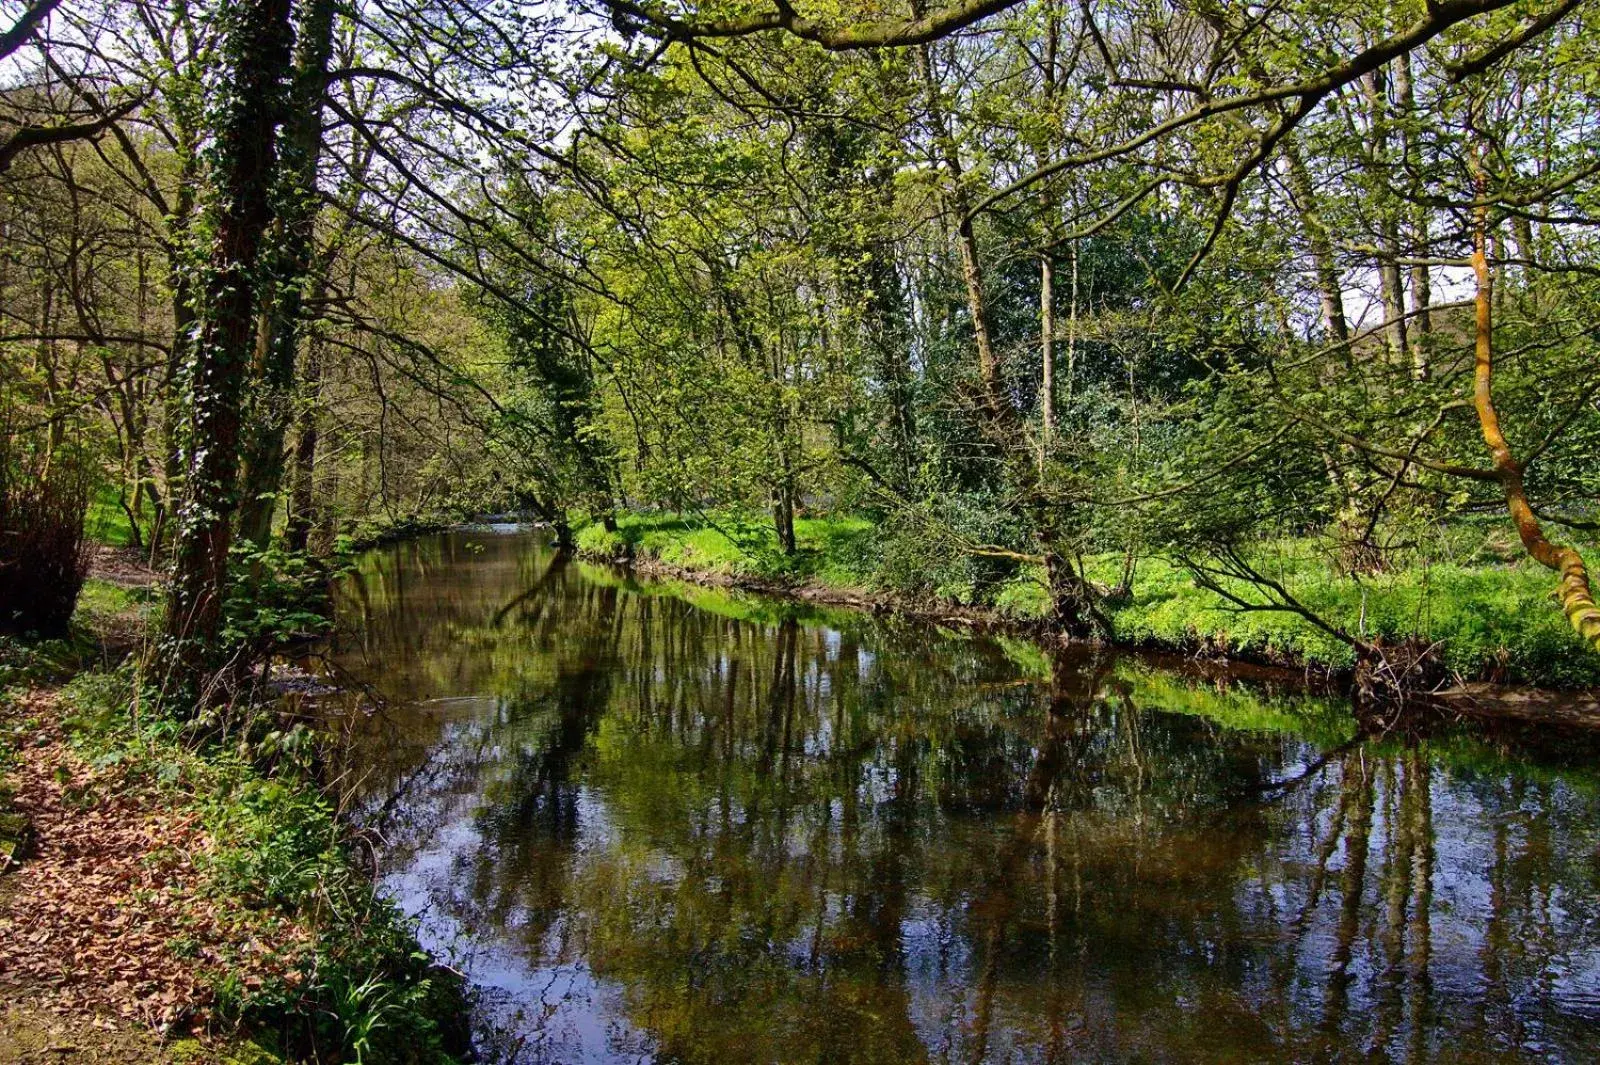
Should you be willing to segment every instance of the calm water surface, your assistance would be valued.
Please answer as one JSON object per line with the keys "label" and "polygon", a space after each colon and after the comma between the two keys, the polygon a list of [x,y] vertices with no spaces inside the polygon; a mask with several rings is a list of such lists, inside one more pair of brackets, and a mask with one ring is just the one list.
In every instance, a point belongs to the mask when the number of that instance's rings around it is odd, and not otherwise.
{"label": "calm water surface", "polygon": [[342,597],[337,655],[393,704],[363,732],[356,753],[369,820],[383,833],[382,882],[419,924],[425,945],[455,960],[480,989],[484,1049],[523,1062],[957,1062],[1600,1061],[1600,772],[1593,742],[1438,731],[1424,739],[1361,738],[1340,704],[1186,679],[1127,658],[1048,661],[1029,645],[671,585],[641,584],[556,555],[531,534],[486,530],[453,533],[368,554]]}

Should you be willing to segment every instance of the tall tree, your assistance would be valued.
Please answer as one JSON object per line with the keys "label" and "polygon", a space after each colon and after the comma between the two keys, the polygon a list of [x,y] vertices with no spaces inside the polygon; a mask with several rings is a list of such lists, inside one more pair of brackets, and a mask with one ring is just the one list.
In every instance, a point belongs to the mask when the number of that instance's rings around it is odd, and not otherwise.
{"label": "tall tree", "polygon": [[307,294],[319,283],[313,275],[316,225],[321,200],[317,180],[323,137],[323,103],[333,46],[336,5],[333,0],[305,0],[299,21],[294,66],[281,138],[281,158],[275,186],[275,215],[272,237],[262,261],[260,323],[242,465],[240,537],[261,548],[270,536],[284,472],[284,439],[295,410],[295,374]]}
{"label": "tall tree", "polygon": [[254,349],[258,292],[262,284],[260,251],[272,218],[271,197],[293,38],[288,0],[245,0],[221,7],[218,56],[221,68],[209,116],[214,138],[207,155],[211,189],[206,218],[211,240],[197,340],[183,372],[185,412],[182,445],[185,496],[178,514],[163,654],[164,672],[181,692],[196,693],[228,659],[222,638],[230,549],[239,498],[238,480],[244,392]]}

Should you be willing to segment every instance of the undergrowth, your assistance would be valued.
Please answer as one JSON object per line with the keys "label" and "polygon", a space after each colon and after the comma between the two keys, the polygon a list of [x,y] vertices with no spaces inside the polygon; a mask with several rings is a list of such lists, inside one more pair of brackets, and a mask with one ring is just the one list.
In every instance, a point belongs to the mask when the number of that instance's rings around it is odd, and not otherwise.
{"label": "undergrowth", "polygon": [[240,951],[271,944],[281,953],[264,980],[257,969],[223,964],[204,973],[215,995],[214,1014],[225,1027],[242,1030],[282,1061],[447,1065],[466,1040],[460,1025],[464,990],[457,976],[434,966],[417,945],[412,928],[392,904],[378,897],[357,853],[353,836],[313,777],[318,739],[302,727],[283,727],[266,714],[222,742],[198,743],[186,722],[138,712],[150,702],[140,697],[131,669],[79,673],[61,691],[67,733],[84,758],[97,767],[117,765],[125,780],[153,788],[169,807],[198,815],[215,847],[199,860],[204,894],[238,920]]}

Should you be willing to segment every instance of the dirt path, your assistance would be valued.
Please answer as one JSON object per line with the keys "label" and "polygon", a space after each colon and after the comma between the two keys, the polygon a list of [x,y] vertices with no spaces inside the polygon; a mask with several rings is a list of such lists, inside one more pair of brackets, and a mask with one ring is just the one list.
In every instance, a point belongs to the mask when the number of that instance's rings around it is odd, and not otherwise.
{"label": "dirt path", "polygon": [[150,565],[144,553],[134,548],[99,545],[93,551],[89,576],[125,588],[143,588],[153,586],[160,576]]}
{"label": "dirt path", "polygon": [[109,1016],[78,1013],[61,1014],[38,1000],[9,1001],[0,1011],[0,1061],[13,1065],[213,1065],[231,1065],[230,1056],[190,1040],[164,1046],[155,1034],[128,1021]]}

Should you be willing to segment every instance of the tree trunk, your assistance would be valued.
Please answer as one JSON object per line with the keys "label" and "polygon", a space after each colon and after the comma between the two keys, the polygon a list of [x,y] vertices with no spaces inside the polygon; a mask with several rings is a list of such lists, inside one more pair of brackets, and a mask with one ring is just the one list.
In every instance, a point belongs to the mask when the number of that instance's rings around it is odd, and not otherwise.
{"label": "tree trunk", "polygon": [[[1041,460],[1048,455],[1056,423],[1054,264],[1050,251],[1041,256],[1040,303],[1041,333],[1041,364],[1040,397],[1042,432]],[[1045,108],[1053,120],[1057,91],[1057,68],[1060,32],[1059,15],[1054,0],[1046,0],[1044,53],[1041,60],[1041,78]],[[1041,166],[1046,164],[1059,137],[1048,137],[1049,148],[1042,144],[1034,150]],[[1076,316],[1077,245],[1074,241],[1071,246],[1073,274],[1073,325]]]}
{"label": "tree trunk", "polygon": [[[910,338],[907,331],[911,313],[891,242],[876,234],[850,248],[848,253],[861,260],[860,275],[865,292],[861,315],[863,341],[873,356],[874,368],[883,385],[894,477],[901,492],[909,494],[919,462],[917,451],[917,419],[914,404],[913,372],[909,363]],[[878,164],[868,172],[867,183],[874,220],[866,232],[875,233],[882,220],[895,215],[895,171],[891,165]]]}
{"label": "tree trunk", "polygon": [[[1429,379],[1431,372],[1428,339],[1432,332],[1431,311],[1431,284],[1428,266],[1418,263],[1411,266],[1411,327],[1409,331],[1413,377],[1420,381]],[[1416,239],[1425,249],[1429,240],[1426,215],[1422,213],[1416,224]]]}
{"label": "tree trunk", "polygon": [[285,538],[286,545],[290,551],[302,553],[307,550],[316,519],[315,480],[319,437],[318,426],[322,369],[321,350],[314,340],[308,347],[308,356],[303,365],[302,400],[298,414],[298,429],[294,452],[294,471]]}
{"label": "tree trunk", "polygon": [[786,415],[779,418],[780,478],[773,492],[773,509],[776,536],[782,553],[786,556],[795,554],[797,544],[794,524],[796,496],[794,465],[789,448],[788,431],[790,420]]}
{"label": "tree trunk", "polygon": [[1349,339],[1348,323],[1342,300],[1342,287],[1334,249],[1329,234],[1318,210],[1314,186],[1305,162],[1292,138],[1284,138],[1284,153],[1290,190],[1297,201],[1303,229],[1312,258],[1313,272],[1320,301],[1323,326],[1329,342],[1346,343]]}
{"label": "tree trunk", "polygon": [[1396,364],[1409,357],[1406,330],[1404,285],[1400,263],[1399,206],[1388,191],[1387,179],[1395,161],[1390,158],[1390,109],[1387,87],[1382,71],[1374,71],[1361,78],[1361,85],[1368,102],[1371,142],[1366,162],[1378,185],[1378,190],[1369,197],[1379,214],[1377,267],[1385,321],[1383,331],[1391,363]]}
{"label": "tree trunk", "polygon": [[1429,209],[1422,198],[1421,158],[1412,129],[1416,108],[1409,53],[1402,53],[1396,64],[1396,86],[1403,121],[1401,127],[1401,151],[1406,170],[1410,177],[1411,222],[1410,251],[1415,261],[1410,267],[1411,313],[1409,335],[1413,376],[1418,380],[1427,380],[1431,373],[1428,338],[1432,331],[1431,310],[1431,280],[1429,268],[1423,261],[1431,251]]}
{"label": "tree trunk", "polygon": [[226,98],[215,109],[213,237],[203,319],[187,375],[187,407],[182,444],[186,494],[177,524],[163,655],[166,678],[180,696],[196,695],[226,660],[221,639],[232,523],[238,504],[238,476],[242,397],[254,340],[258,253],[272,216],[269,199],[276,156],[276,124],[292,41],[288,0],[243,0],[223,7],[220,22]]}
{"label": "tree trunk", "polygon": [[1509,218],[1517,256],[1521,261],[1519,272],[1524,300],[1536,301],[1532,304],[1537,307],[1535,292],[1537,252],[1532,220],[1522,215],[1513,215]]}
{"label": "tree trunk", "polygon": [[196,191],[201,181],[197,133],[188,121],[180,121],[175,131],[181,163],[172,217],[168,224],[164,250],[171,293],[172,343],[167,359],[163,411],[163,475],[165,498],[162,521],[152,533],[151,558],[161,553],[170,536],[168,521],[175,521],[181,509],[184,490],[183,427],[185,415],[182,398],[186,390],[197,319],[195,303],[195,271],[190,267],[187,255],[195,219]]}
{"label": "tree trunk", "polygon": [[[1318,207],[1315,187],[1303,157],[1292,138],[1286,138],[1284,151],[1289,188],[1300,214],[1303,231],[1312,256],[1312,269],[1320,301],[1323,329],[1328,341],[1343,344],[1349,343],[1350,333],[1342,298],[1342,285],[1332,241]],[[1337,500],[1335,527],[1341,567],[1351,573],[1373,572],[1382,566],[1381,556],[1366,539],[1367,522],[1359,504],[1359,484],[1329,451],[1323,450],[1322,459]]]}
{"label": "tree trunk", "polygon": [[947,204],[958,219],[956,235],[961,258],[968,311],[974,334],[982,392],[980,425],[994,446],[1000,450],[1033,522],[1033,535],[1042,548],[1055,618],[1062,629],[1073,636],[1110,633],[1109,623],[1097,606],[1097,594],[1063,546],[1071,541],[1063,534],[1062,507],[1048,499],[1040,468],[1029,449],[1014,446],[1021,425],[1016,411],[1006,396],[993,344],[981,264],[959,150],[932,67],[930,49],[924,44],[913,51],[924,86],[935,146],[947,175]]}
{"label": "tree trunk", "polygon": [[1043,455],[1048,453],[1056,421],[1055,414],[1054,339],[1055,330],[1053,262],[1047,252],[1041,259],[1040,298],[1041,338],[1041,369],[1039,401],[1043,431]]}
{"label": "tree trunk", "polygon": [[776,536],[782,553],[787,556],[795,554],[797,545],[794,524],[794,496],[790,486],[786,481],[773,492],[773,512]]}
{"label": "tree trunk", "polygon": [[1527,553],[1542,565],[1561,575],[1558,595],[1562,608],[1576,633],[1596,650],[1600,652],[1600,608],[1595,604],[1585,563],[1577,549],[1548,540],[1526,496],[1523,466],[1516,458],[1502,430],[1493,401],[1493,273],[1488,259],[1489,243],[1487,195],[1488,185],[1480,145],[1472,157],[1476,197],[1480,205],[1474,209],[1471,260],[1476,282],[1475,303],[1474,408],[1510,513]]}
{"label": "tree trunk", "polygon": [[322,143],[323,95],[332,49],[335,8],[333,0],[308,0],[301,26],[292,87],[282,137],[281,177],[277,183],[277,244],[265,254],[263,321],[250,430],[244,449],[240,536],[259,547],[268,542],[284,471],[284,436],[293,417],[294,379],[302,313],[314,258],[315,224],[318,210],[317,173]]}
{"label": "tree trunk", "polygon": [[1385,220],[1382,232],[1383,257],[1380,263],[1380,278],[1385,320],[1384,334],[1391,361],[1396,364],[1409,357],[1408,334],[1405,317],[1406,313],[1404,286],[1401,267],[1398,262],[1399,248],[1399,232],[1396,220],[1391,217]]}
{"label": "tree trunk", "polygon": [[1051,619],[1057,627],[1068,635],[1079,639],[1109,635],[1112,629],[1099,605],[1100,596],[1062,546],[1062,539],[1048,524],[1042,531],[1040,539],[1044,546],[1045,573],[1051,604]]}
{"label": "tree trunk", "polygon": [[1069,403],[1073,400],[1075,393],[1075,375],[1079,336],[1079,253],[1077,243],[1073,242],[1070,253],[1071,261],[1067,350],[1067,369],[1065,393]]}
{"label": "tree trunk", "polygon": [[968,312],[974,336],[984,401],[992,418],[1008,421],[1006,403],[992,340],[981,259],[971,217],[971,203],[966,188],[960,155],[932,66],[931,51],[928,45],[921,45],[915,51],[917,64],[924,84],[928,113],[936,149],[947,174],[946,200],[957,220],[956,234]]}

